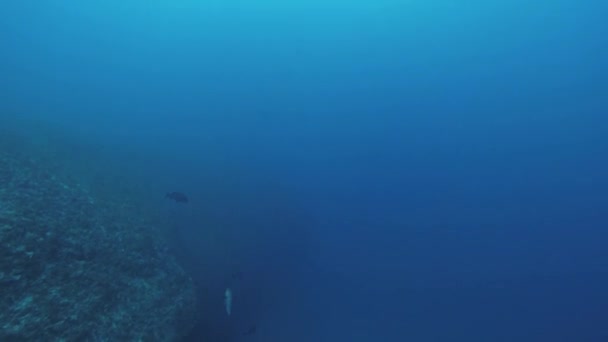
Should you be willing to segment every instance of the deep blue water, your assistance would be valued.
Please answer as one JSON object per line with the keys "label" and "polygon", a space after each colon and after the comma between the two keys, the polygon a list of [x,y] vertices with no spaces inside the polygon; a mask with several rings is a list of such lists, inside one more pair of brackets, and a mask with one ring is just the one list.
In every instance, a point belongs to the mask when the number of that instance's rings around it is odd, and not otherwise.
{"label": "deep blue water", "polygon": [[[491,1],[399,0],[253,1],[161,0],[49,1],[1,1],[0,6],[0,115],[43,119],[111,149],[132,151],[146,171],[141,176],[161,198],[166,191],[183,190],[193,199],[186,207],[160,202],[159,208],[175,226],[175,238],[182,245],[180,258],[199,284],[204,316],[191,341],[526,341],[608,341],[608,230],[608,2],[587,0]],[[232,317],[224,315],[221,296],[228,285],[235,291]],[[249,337],[241,334],[255,324],[257,332]]]}

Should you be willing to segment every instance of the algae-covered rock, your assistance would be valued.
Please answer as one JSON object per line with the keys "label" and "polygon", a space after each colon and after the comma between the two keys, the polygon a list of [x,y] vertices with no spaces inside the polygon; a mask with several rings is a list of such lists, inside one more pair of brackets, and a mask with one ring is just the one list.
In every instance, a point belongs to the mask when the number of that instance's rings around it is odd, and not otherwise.
{"label": "algae-covered rock", "polygon": [[[133,200],[117,192],[114,199],[109,188],[103,196],[98,197],[93,184],[81,183],[78,179],[87,179],[91,182],[96,177],[80,177],[72,173],[79,168],[64,166],[77,164],[73,154],[49,154],[49,150],[37,145],[19,141],[18,137],[1,134],[0,142],[0,341],[174,341],[186,334],[194,322],[195,294],[193,282],[168,252],[159,228],[148,222]],[[91,169],[91,160],[83,161]]]}

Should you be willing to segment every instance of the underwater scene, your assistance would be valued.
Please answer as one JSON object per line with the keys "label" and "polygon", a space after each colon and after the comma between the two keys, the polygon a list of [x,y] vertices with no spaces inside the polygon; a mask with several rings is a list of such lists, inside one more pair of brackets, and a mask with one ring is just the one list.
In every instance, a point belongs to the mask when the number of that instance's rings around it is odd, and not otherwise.
{"label": "underwater scene", "polygon": [[93,1],[49,0],[0,0],[0,341],[347,342],[608,342],[608,0],[481,1],[415,0],[115,0]]}

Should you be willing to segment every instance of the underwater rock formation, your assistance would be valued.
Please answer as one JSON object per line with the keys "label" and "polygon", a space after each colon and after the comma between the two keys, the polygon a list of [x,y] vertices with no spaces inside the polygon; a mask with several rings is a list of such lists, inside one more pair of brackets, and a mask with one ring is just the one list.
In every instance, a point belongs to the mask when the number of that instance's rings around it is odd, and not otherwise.
{"label": "underwater rock formation", "polygon": [[[0,292],[0,341],[175,341],[187,333],[194,323],[195,305],[195,289],[192,281],[169,253],[159,229],[131,209],[126,196],[97,196],[90,184],[79,182],[67,166],[74,161],[63,163],[55,155],[49,156],[44,149],[27,148],[25,143],[11,141],[5,133],[0,138]],[[75,158],[68,153],[64,158]]]}

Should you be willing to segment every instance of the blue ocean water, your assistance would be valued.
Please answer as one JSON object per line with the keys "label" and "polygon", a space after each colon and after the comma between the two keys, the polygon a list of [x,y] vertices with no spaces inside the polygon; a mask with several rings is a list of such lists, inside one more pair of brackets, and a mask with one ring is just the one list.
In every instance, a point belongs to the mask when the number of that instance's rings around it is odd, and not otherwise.
{"label": "blue ocean water", "polygon": [[[162,199],[166,191],[183,190],[191,199],[187,206],[159,202],[159,210],[175,227],[175,238],[181,245],[181,261],[198,283],[203,316],[189,341],[552,341],[608,341],[608,250],[608,2],[591,0],[487,1],[404,0],[310,1],[121,0],[92,1],[43,0],[0,2],[0,116],[30,117],[56,124],[88,141],[137,156],[145,171],[140,175]],[[234,291],[233,314],[227,318],[222,302],[226,286]]]}

